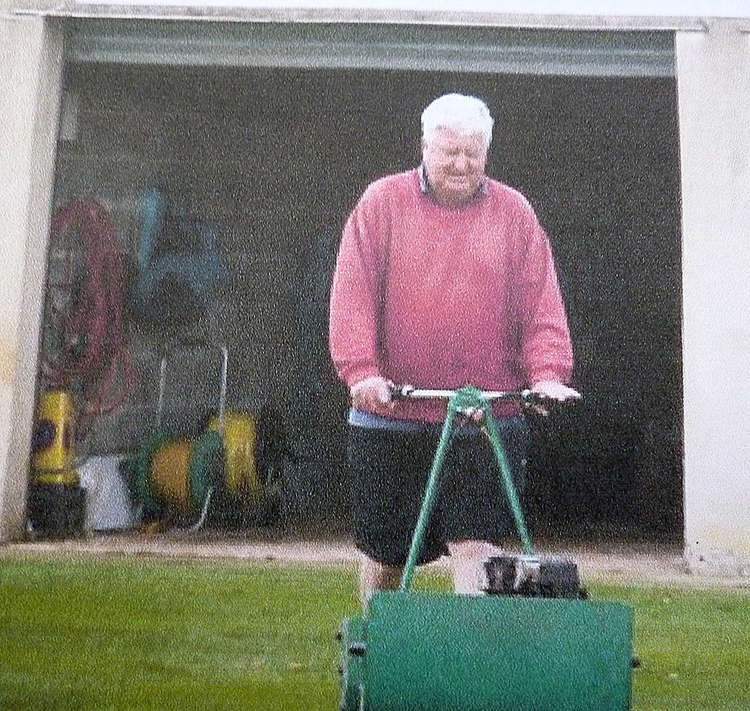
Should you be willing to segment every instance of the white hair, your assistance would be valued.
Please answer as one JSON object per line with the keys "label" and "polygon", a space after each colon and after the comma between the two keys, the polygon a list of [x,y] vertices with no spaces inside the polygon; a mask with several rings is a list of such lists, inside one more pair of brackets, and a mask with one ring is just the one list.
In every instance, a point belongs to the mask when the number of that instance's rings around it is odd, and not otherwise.
{"label": "white hair", "polygon": [[462,136],[481,134],[485,140],[485,144],[488,148],[492,137],[493,120],[486,104],[479,98],[455,93],[451,93],[442,96],[431,102],[424,110],[421,117],[422,131],[423,138],[429,138],[436,129],[447,128]]}

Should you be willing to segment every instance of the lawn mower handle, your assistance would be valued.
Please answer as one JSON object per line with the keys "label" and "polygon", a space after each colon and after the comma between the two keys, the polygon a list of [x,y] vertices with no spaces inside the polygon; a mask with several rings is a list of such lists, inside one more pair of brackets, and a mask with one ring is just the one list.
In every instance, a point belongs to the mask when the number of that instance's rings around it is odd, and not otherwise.
{"label": "lawn mower handle", "polygon": [[[417,388],[411,385],[405,384],[391,388],[391,394],[394,399],[449,399],[456,394],[459,390],[447,389],[435,389]],[[495,400],[524,403],[545,397],[529,389],[506,391],[486,391],[477,389],[476,394],[483,400]]]}
{"label": "lawn mower handle", "polygon": [[488,436],[501,472],[501,477],[519,535],[524,553],[532,557],[534,553],[503,445],[492,412],[491,401],[510,401],[527,404],[544,399],[529,390],[503,392],[497,391],[485,391],[469,386],[454,390],[422,390],[406,385],[391,389],[393,396],[410,399],[448,399],[446,417],[426,488],[423,502],[402,576],[400,590],[408,590],[416,567],[417,560],[437,494],[440,471],[450,443],[453,424],[457,415],[482,413],[481,428]]}
{"label": "lawn mower handle", "polygon": [[391,387],[391,397],[396,400],[403,399],[423,400],[428,399],[440,399],[449,400],[458,393],[470,391],[474,396],[484,401],[503,402],[517,404],[525,408],[542,407],[549,404],[551,398],[530,389],[519,389],[507,391],[482,390],[469,386],[457,390],[445,389],[418,388],[408,384]]}

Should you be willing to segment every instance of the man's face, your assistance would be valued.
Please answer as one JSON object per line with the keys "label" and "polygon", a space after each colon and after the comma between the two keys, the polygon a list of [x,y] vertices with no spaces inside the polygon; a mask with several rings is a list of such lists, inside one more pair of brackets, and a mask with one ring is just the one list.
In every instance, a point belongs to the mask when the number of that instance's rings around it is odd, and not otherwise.
{"label": "man's face", "polygon": [[475,195],[484,176],[487,154],[487,149],[481,134],[462,136],[447,128],[437,128],[429,138],[423,138],[422,145],[423,162],[434,197],[440,204],[453,207],[466,202]]}

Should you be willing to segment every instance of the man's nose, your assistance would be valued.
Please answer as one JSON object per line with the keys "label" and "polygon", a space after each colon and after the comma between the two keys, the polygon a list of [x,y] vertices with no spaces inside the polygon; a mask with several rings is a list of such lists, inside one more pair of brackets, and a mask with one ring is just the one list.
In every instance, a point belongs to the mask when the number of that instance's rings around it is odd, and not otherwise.
{"label": "man's nose", "polygon": [[453,162],[454,170],[463,172],[466,168],[468,162],[465,155],[459,152],[454,157]]}

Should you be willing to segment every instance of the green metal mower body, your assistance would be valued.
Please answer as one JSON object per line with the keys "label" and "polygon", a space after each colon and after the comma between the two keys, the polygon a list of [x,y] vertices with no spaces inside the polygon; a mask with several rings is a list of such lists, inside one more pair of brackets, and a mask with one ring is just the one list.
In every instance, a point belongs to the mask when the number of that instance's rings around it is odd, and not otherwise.
{"label": "green metal mower body", "polygon": [[340,638],[342,681],[341,711],[625,711],[631,707],[632,614],[630,608],[618,603],[578,600],[491,596],[472,596],[422,592],[399,591],[375,593],[364,615],[343,621]]}

